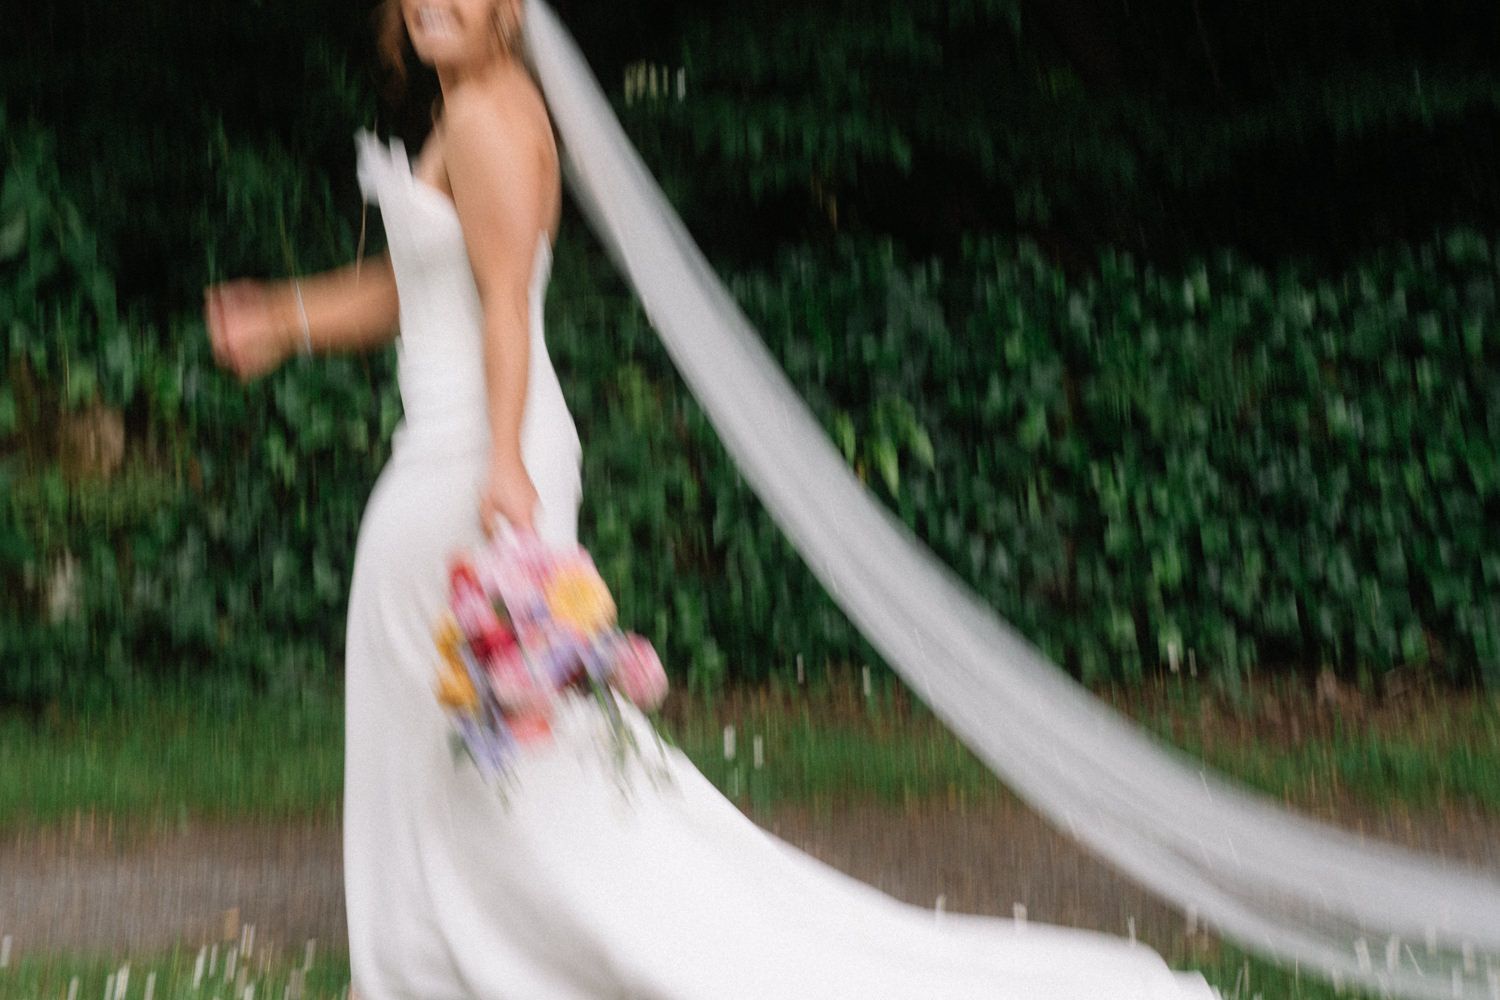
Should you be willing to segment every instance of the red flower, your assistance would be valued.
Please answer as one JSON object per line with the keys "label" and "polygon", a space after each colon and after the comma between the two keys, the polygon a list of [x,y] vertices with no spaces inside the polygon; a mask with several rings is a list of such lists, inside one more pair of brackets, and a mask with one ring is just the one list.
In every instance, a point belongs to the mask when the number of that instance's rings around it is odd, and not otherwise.
{"label": "red flower", "polygon": [[517,646],[516,636],[504,622],[497,619],[486,624],[482,632],[471,641],[476,656],[483,660],[507,654]]}
{"label": "red flower", "polygon": [[450,565],[450,589],[456,595],[465,591],[479,592],[482,596],[483,592],[476,574],[472,567],[466,560],[457,560]]}

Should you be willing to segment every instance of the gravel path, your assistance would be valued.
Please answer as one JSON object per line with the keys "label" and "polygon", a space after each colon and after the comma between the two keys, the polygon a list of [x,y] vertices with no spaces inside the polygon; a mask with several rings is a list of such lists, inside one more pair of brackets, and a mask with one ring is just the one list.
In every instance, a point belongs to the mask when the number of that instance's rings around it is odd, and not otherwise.
{"label": "gravel path", "polygon": [[[321,949],[344,950],[345,932],[340,829],[335,821],[215,824],[195,823],[171,831],[123,831],[85,819],[63,827],[12,832],[0,844],[0,936],[9,935],[15,953],[67,950],[135,954],[212,942],[242,934],[242,924],[255,924],[257,942],[278,943],[290,952],[315,937]],[[763,828],[904,901],[947,911],[1010,915],[1022,904],[1029,919],[1136,935],[1155,948],[1177,954],[1216,947],[1204,933],[1189,934],[1183,917],[1106,866],[1019,804],[1009,800],[961,810],[932,805],[908,813],[874,806],[843,806],[822,810],[783,806],[755,819]],[[1476,813],[1370,815],[1345,806],[1339,816],[1349,826],[1500,872],[1500,818]]]}

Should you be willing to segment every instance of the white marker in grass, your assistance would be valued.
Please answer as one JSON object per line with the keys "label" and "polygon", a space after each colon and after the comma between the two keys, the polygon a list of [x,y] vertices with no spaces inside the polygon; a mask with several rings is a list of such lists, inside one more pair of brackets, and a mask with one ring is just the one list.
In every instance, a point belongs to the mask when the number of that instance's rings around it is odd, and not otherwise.
{"label": "white marker in grass", "polygon": [[104,1000],[114,1000],[114,989],[115,975],[111,972],[107,977],[104,990]]}
{"label": "white marker in grass", "polygon": [[[724,754],[726,761],[733,761],[735,754],[735,728],[732,724],[726,726],[724,730]],[[729,777],[729,798],[736,798],[739,793],[739,768],[737,767],[731,770]]]}
{"label": "white marker in grass", "polygon": [[316,938],[310,938],[306,941],[303,968],[304,972],[309,970],[313,961],[314,957]]}
{"label": "white marker in grass", "polygon": [[156,973],[153,971],[148,973],[145,985],[143,1000],[153,1000],[155,984]]}
{"label": "white marker in grass", "polygon": [[71,978],[67,995],[67,1000],[77,1000],[79,991],[80,982],[79,977],[75,976]]}
{"label": "white marker in grass", "polygon": [[8,934],[0,939],[0,968],[4,968],[8,967],[12,943],[12,936]]}
{"label": "white marker in grass", "polygon": [[237,947],[231,946],[227,954],[224,969],[224,974],[223,978],[226,983],[232,980],[235,970],[237,955]]}
{"label": "white marker in grass", "polygon": [[869,699],[871,695],[871,673],[868,665],[862,666],[862,682],[863,694],[866,699]]}
{"label": "white marker in grass", "polygon": [[194,990],[200,989],[205,969],[207,948],[201,945],[195,962],[192,986]]}
{"label": "white marker in grass", "polygon": [[764,760],[763,743],[763,737],[758,734],[753,737],[753,767],[759,770],[763,765]]}
{"label": "white marker in grass", "polygon": [[805,675],[803,657],[801,653],[798,653],[796,659],[797,681],[799,685],[805,684]]}
{"label": "white marker in grass", "polygon": [[207,971],[210,976],[214,974],[217,966],[217,943],[210,945],[209,958],[209,962]]}

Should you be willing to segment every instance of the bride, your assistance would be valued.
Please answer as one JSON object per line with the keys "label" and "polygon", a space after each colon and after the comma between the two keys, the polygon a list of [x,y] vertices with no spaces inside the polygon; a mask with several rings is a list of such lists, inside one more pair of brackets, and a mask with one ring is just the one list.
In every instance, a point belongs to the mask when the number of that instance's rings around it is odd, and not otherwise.
{"label": "bride", "polygon": [[[554,741],[527,749],[516,789],[504,805],[469,764],[456,764],[446,741],[447,722],[432,692],[433,653],[430,625],[445,602],[447,559],[508,522],[558,546],[574,542],[582,490],[580,441],[547,351],[542,315],[561,210],[561,172],[547,105],[522,55],[522,0],[383,0],[380,48],[397,65],[406,44],[438,74],[441,114],[415,162],[398,139],[384,145],[365,130],[356,135],[360,188],[382,213],[389,251],[318,276],[284,282],[232,281],[205,290],[206,320],[217,362],[245,381],[270,372],[295,353],[364,350],[395,340],[404,416],[359,526],[347,618],[344,861],[352,988],[361,1000],[770,1000],[1187,1000],[1217,996],[1200,974],[1174,971],[1150,948],[1094,932],[966,914],[939,913],[903,903],[805,854],[754,825],[673,747],[662,748],[670,782],[657,786],[638,779],[629,800],[618,797],[612,763],[596,753],[607,725],[592,699],[569,698],[553,721]],[[628,723],[644,734],[645,717],[622,702]]]}

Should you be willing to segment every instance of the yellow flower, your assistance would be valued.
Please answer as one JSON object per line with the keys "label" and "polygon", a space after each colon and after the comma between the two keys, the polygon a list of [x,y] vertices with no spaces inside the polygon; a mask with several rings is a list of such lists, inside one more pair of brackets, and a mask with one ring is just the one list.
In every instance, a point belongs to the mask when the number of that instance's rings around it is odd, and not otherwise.
{"label": "yellow flower", "polygon": [[442,655],[443,662],[447,669],[449,675],[458,678],[468,678],[468,673],[467,669],[461,660],[456,654],[452,655],[445,653]]}
{"label": "yellow flower", "polygon": [[615,620],[616,608],[607,588],[597,574],[583,567],[572,567],[560,571],[548,585],[545,592],[547,606],[555,619],[585,634],[589,634],[609,625]]}
{"label": "yellow flower", "polygon": [[437,691],[438,700],[446,707],[472,710],[479,705],[478,695],[467,673],[457,673],[451,672],[440,676]]}
{"label": "yellow flower", "polygon": [[446,659],[457,660],[458,650],[463,638],[458,622],[452,613],[444,613],[436,628],[434,638],[440,651]]}

